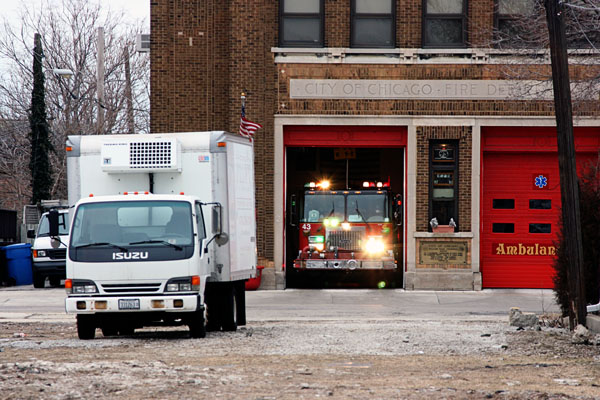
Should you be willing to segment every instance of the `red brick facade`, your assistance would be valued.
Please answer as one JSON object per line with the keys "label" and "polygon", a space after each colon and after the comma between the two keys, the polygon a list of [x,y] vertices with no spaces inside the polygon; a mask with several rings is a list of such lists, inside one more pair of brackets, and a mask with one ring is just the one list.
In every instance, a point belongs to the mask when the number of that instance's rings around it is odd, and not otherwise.
{"label": "red brick facade", "polygon": [[[341,59],[324,62],[332,53],[319,55],[314,63],[276,61],[277,55],[286,52],[278,48],[279,10],[277,1],[151,0],[151,132],[222,130],[237,131],[239,124],[240,92],[247,92],[246,112],[249,119],[263,124],[255,139],[256,189],[259,263],[273,261],[275,236],[282,233],[274,231],[274,172],[283,166],[275,165],[275,116],[329,115],[334,116],[553,116],[553,101],[463,100],[290,99],[290,79],[470,80],[492,80],[513,79],[503,63],[465,62],[464,54],[456,57],[456,62],[435,63],[419,62],[351,63]],[[460,231],[471,231],[471,177],[472,127],[418,127],[416,140],[418,176],[417,181],[416,230],[427,232],[428,206],[427,180],[428,140],[446,138],[459,140],[459,197]],[[421,49],[422,0],[396,0],[396,49]],[[350,0],[324,0],[324,48],[348,48],[350,44]],[[486,48],[491,37],[494,18],[494,0],[468,1],[467,44],[472,48]],[[519,67],[518,79],[537,79],[550,76],[550,67],[547,63]],[[600,66],[572,65],[572,75],[577,77],[600,72]],[[600,113],[599,101],[591,101],[583,104],[580,115],[597,117]]]}

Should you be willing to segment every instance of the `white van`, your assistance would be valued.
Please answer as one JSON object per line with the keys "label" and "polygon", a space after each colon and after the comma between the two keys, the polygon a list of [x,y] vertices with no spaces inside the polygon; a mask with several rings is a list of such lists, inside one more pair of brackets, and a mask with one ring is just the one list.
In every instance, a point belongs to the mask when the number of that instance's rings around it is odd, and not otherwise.
{"label": "white van", "polygon": [[66,245],[69,241],[69,214],[67,209],[59,209],[59,232],[60,242],[57,247],[53,247],[49,230],[48,211],[41,216],[37,232],[33,231],[28,231],[28,237],[35,238],[32,247],[33,262],[32,266],[33,286],[36,288],[44,288],[47,277],[51,286],[60,286],[61,280],[65,279],[66,253]]}

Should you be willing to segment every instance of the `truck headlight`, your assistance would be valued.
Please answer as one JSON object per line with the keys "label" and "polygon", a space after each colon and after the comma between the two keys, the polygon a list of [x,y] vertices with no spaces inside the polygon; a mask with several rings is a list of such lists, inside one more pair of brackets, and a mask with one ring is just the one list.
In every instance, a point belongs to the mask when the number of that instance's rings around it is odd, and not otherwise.
{"label": "truck headlight", "polygon": [[33,256],[34,258],[41,257],[46,257],[47,255],[46,250],[33,250]]}
{"label": "truck headlight", "polygon": [[93,281],[85,280],[70,280],[68,279],[65,283],[65,288],[68,294],[87,294],[98,293],[97,287]]}
{"label": "truck headlight", "polygon": [[369,237],[365,245],[365,249],[367,253],[372,254],[376,254],[383,253],[385,250],[385,246],[383,241],[381,237]]}
{"label": "truck headlight", "polygon": [[165,291],[168,292],[196,291],[200,290],[200,280],[199,276],[190,276],[192,277],[187,277],[173,278],[168,281],[165,287]]}

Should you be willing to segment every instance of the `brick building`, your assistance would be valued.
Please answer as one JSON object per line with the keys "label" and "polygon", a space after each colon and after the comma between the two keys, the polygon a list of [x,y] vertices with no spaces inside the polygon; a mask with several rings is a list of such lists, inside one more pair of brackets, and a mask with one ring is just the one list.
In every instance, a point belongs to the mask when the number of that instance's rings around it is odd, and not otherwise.
{"label": "brick building", "polygon": [[[256,190],[259,264],[266,266],[262,288],[285,288],[286,272],[298,251],[292,238],[298,235],[298,229],[290,226],[290,195],[300,190],[306,181],[336,173],[334,149],[354,149],[356,156],[345,165],[359,175],[371,173],[374,179],[391,181],[392,190],[404,198],[398,285],[410,289],[480,289],[484,287],[550,287],[560,201],[553,101],[545,81],[551,74],[548,54],[531,49],[525,51],[492,44],[497,34],[510,31],[510,19],[531,5],[529,0],[283,0],[277,1],[151,0],[151,132],[219,130],[238,131],[241,91],[247,92],[246,117],[263,125],[255,137]],[[600,143],[600,105],[596,96],[579,102],[575,131],[578,164],[597,160]],[[588,50],[572,53],[571,72],[574,80],[599,73],[598,54],[591,64]],[[429,221],[435,216],[440,224],[456,223],[455,233],[433,233]]]}

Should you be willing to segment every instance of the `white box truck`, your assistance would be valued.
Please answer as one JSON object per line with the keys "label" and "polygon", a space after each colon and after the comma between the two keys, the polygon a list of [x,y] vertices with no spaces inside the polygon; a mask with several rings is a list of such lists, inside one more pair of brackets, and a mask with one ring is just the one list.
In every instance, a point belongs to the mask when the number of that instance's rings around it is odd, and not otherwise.
{"label": "white box truck", "polygon": [[161,325],[188,325],[191,337],[204,337],[207,330],[235,330],[237,325],[245,325],[245,281],[256,276],[256,237],[253,145],[246,138],[221,131],[135,135],[69,136],[67,143],[68,203],[73,206],[66,269],[66,313],[76,314],[78,337],[92,340],[98,327],[105,336],[131,334],[137,327]]}

